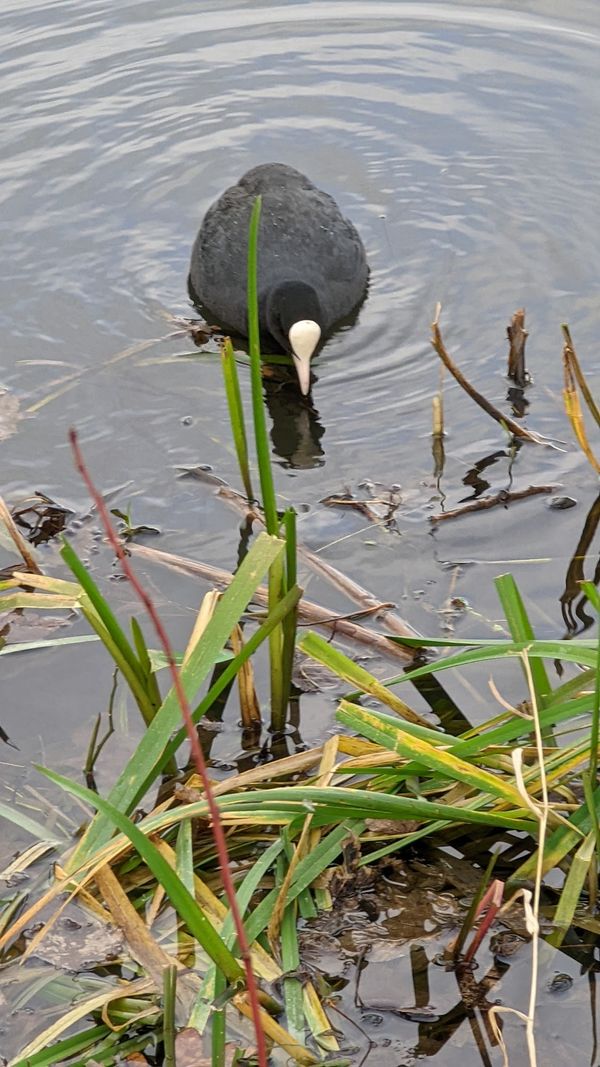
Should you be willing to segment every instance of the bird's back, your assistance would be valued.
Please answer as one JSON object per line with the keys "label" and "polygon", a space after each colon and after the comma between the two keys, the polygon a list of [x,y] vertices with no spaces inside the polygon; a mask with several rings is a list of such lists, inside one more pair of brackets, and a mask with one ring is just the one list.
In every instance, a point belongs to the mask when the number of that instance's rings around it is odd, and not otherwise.
{"label": "bird's back", "polygon": [[363,245],[353,225],[342,216],[333,198],[318,189],[301,173],[283,164],[265,164],[248,171],[236,185],[226,190],[207,212],[193,248],[190,275],[192,286],[197,297],[221,322],[241,332],[246,333],[246,293],[248,232],[252,208],[257,195],[262,197],[258,261],[259,295],[286,280],[302,281],[313,286],[319,295],[327,330],[353,310],[364,294],[368,271]]}

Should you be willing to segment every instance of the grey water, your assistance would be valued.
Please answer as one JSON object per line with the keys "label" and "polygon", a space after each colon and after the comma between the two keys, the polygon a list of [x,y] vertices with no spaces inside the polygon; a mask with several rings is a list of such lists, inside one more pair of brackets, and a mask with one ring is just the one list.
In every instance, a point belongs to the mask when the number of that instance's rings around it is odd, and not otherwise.
{"label": "grey water", "polygon": [[[486,636],[504,631],[492,578],[508,570],[517,578],[539,636],[557,637],[587,627],[592,619],[573,584],[573,555],[587,578],[598,574],[598,479],[573,441],[562,407],[561,322],[568,321],[593,391],[598,392],[600,242],[598,179],[600,168],[600,10],[590,0],[448,3],[348,0],[293,0],[285,4],[214,0],[110,4],[99,0],[6,0],[1,6],[0,192],[3,253],[0,262],[2,493],[11,507],[39,492],[72,511],[72,540],[124,617],[138,610],[130,590],[118,579],[70,456],[66,431],[76,425],[94,477],[113,505],[162,532],[145,542],[232,570],[238,556],[238,520],[203,484],[181,476],[180,468],[203,465],[237,486],[217,344],[195,345],[173,332],[172,317],[194,316],[185,288],[190,248],[203,213],[216,196],[251,166],[271,159],[297,166],[334,197],[362,234],[371,264],[370,292],[355,325],[333,337],[318,359],[312,407],[276,383],[267,388],[279,499],[298,508],[301,539],[386,601],[391,599],[413,627],[429,635]],[[36,807],[31,789],[45,789],[31,763],[79,775],[95,715],[108,708],[111,666],[95,644],[2,657],[2,726],[19,750],[2,747],[2,801]],[[527,308],[529,385],[526,424],[562,444],[559,449],[527,445],[512,454],[505,434],[445,376],[446,462],[438,478],[431,452],[431,402],[439,384],[439,362],[429,343],[429,327],[439,300],[446,346],[476,388],[508,413],[505,327],[518,306]],[[183,646],[206,587],[157,566],[138,565],[178,644]],[[550,483],[577,503],[569,509],[551,509],[545,496],[431,527],[430,516],[486,492],[525,488]],[[100,786],[110,783],[140,734],[135,712],[117,695],[116,732],[97,767]],[[392,485],[401,487],[395,530],[370,521],[358,512],[322,505],[328,495],[382,498]],[[332,728],[335,700],[325,692],[303,696],[295,742],[311,743]],[[474,722],[495,708],[485,681],[469,675],[454,683],[453,695]],[[56,629],[37,630],[32,619],[8,618],[7,641],[85,633],[81,619],[55,619]],[[235,701],[230,701],[212,755],[233,766],[241,753]],[[310,597],[347,612],[353,607],[310,574],[302,574]],[[48,573],[63,573],[55,539],[38,549]],[[522,699],[521,679],[499,673],[506,699]],[[30,841],[15,828],[4,842],[4,858]],[[21,410],[20,421],[6,419],[7,398]],[[0,567],[15,558],[3,541]],[[247,369],[240,368],[243,392],[249,396]]]}

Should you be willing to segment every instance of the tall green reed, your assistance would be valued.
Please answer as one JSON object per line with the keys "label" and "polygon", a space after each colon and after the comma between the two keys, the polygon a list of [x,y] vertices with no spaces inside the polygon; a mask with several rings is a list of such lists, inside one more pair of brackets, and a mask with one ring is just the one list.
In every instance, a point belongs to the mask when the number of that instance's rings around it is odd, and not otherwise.
{"label": "tall green reed", "polygon": [[[263,509],[267,532],[273,536],[282,537],[286,544],[285,556],[279,556],[270,567],[268,581],[270,614],[281,601],[296,584],[296,535],[295,514],[291,508],[281,517],[278,510],[271,461],[262,381],[258,293],[258,243],[262,201],[259,195],[254,203],[250,221],[247,264],[247,308],[253,430]],[[283,731],[289,701],[296,634],[296,611],[295,606],[269,636],[271,727],[274,732]],[[223,347],[223,371],[232,434],[242,480],[248,498],[253,499],[243,406],[231,343],[227,338]]]}

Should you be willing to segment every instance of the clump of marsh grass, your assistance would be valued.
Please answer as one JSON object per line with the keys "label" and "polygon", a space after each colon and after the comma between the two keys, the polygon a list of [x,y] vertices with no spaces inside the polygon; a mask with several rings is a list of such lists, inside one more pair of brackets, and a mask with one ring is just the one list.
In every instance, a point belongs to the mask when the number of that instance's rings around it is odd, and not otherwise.
{"label": "clump of marsh grass", "polygon": [[[56,832],[17,805],[1,812],[37,841],[20,860],[24,870],[51,850],[57,859],[52,884],[5,899],[0,915],[0,958],[30,959],[72,901],[123,934],[124,948],[117,968],[104,964],[72,979],[51,977],[43,992],[62,1009],[22,1046],[10,1067],[47,1067],[58,1062],[78,1066],[89,1059],[109,1065],[152,1044],[167,1065],[175,1066],[181,1034],[210,1035],[212,1067],[225,1067],[227,1038],[264,1064],[270,1046],[303,1067],[340,1056],[338,1038],[328,1016],[327,998],[302,970],[297,924],[335,906],[328,880],[352,842],[358,872],[413,847],[462,846],[487,872],[454,946],[455,965],[470,963],[493,925],[510,908],[522,907],[530,937],[532,966],[529,1004],[511,1007],[525,1023],[529,1064],[536,1064],[535,1027],[541,892],[546,874],[557,867],[565,874],[560,890],[548,885],[550,942],[560,948],[568,932],[600,930],[590,906],[597,900],[600,794],[597,778],[600,725],[600,638],[538,641],[515,581],[505,574],[496,583],[510,638],[502,641],[464,641],[421,637],[357,583],[319,561],[321,572],[380,620],[387,632],[366,631],[363,642],[406,663],[419,650],[441,657],[382,681],[316,632],[296,637],[297,613],[355,640],[360,626],[301,600],[296,559],[318,566],[297,542],[294,512],[277,508],[263,405],[257,306],[258,200],[252,216],[248,268],[252,423],[262,507],[254,501],[255,474],[233,351],[226,341],[222,350],[225,388],[246,504],[265,524],[235,573],[218,578],[225,591],[206,595],[183,653],[174,652],[144,588],[140,587],[79,454],[79,465],[105,524],[106,534],[156,628],[161,649],[152,649],[138,619],[125,628],[68,542],[61,553],[72,580],[48,577],[35,566],[16,573],[0,587],[5,606],[82,612],[94,638],[101,641],[142,716],[145,732],[106,796],[41,766],[40,774],[84,806],[90,821],[73,847],[71,828]],[[335,717],[345,732],[306,752],[254,767],[218,783],[210,780],[195,727],[236,678],[248,729],[262,712],[253,682],[250,657],[265,642],[270,648],[270,722],[276,731],[285,725],[295,647],[354,689],[340,700]],[[467,704],[449,726],[412,708],[407,686],[446,671],[463,674],[480,664],[516,666],[527,698],[518,708],[500,700],[501,711],[473,724]],[[571,677],[553,687],[547,663],[571,664]],[[439,331],[439,313],[433,325],[434,347],[456,378]],[[582,591],[600,620],[600,597],[592,582],[581,582]],[[570,335],[565,334],[570,369],[584,396]],[[193,764],[180,771],[180,749],[189,739]],[[247,607],[256,598],[266,613],[248,624]],[[159,558],[157,551],[131,545],[131,556]],[[100,743],[95,735],[86,771],[92,775]],[[164,694],[156,674],[167,666],[172,683]],[[467,935],[487,908],[486,917],[466,949]],[[194,573],[188,562],[172,557],[162,561]],[[28,648],[67,643],[61,638],[29,643]],[[18,939],[38,921],[42,923],[25,945]],[[493,1038],[510,1060],[497,1023]],[[504,882],[510,899],[501,906],[498,887]],[[493,864],[502,869],[488,890]],[[500,414],[498,420],[514,434],[513,424]]]}

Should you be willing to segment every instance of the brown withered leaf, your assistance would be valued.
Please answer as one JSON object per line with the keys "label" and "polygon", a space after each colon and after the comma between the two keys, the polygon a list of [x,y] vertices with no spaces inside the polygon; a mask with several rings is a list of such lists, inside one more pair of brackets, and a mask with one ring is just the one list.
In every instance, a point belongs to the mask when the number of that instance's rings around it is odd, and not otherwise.
{"label": "brown withered leaf", "polygon": [[[175,1046],[177,1067],[211,1067],[211,1054],[205,1054],[202,1037],[196,1029],[189,1027],[182,1030],[176,1035]],[[236,1049],[236,1045],[232,1043],[225,1043],[225,1067],[231,1067]]]}

